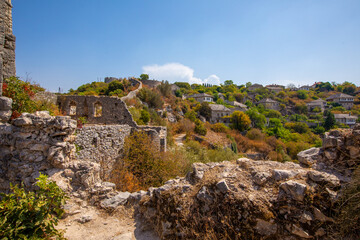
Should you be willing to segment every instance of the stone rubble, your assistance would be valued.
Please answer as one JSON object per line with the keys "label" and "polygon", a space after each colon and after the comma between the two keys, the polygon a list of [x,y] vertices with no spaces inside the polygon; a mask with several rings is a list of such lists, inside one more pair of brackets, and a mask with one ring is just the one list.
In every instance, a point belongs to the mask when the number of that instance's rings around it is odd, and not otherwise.
{"label": "stone rubble", "polygon": [[270,161],[257,161],[244,158],[240,158],[234,163],[230,162],[214,163],[193,163],[192,170],[185,178],[179,178],[169,181],[162,187],[149,189],[148,194],[144,194],[139,203],[138,211],[154,228],[162,239],[190,239],[223,238],[225,233],[228,238],[237,239],[328,239],[332,237],[335,226],[333,207],[340,195],[342,187],[349,182],[351,173],[359,163],[360,157],[360,129],[333,130],[325,134],[323,148],[312,148],[299,153],[299,164],[290,162],[282,163]]}

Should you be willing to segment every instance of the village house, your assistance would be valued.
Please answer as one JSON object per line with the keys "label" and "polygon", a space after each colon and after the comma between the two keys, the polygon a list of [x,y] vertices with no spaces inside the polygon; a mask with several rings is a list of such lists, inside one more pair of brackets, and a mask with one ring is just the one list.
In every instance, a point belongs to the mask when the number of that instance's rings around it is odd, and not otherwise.
{"label": "village house", "polygon": [[304,85],[300,87],[299,86],[298,90],[304,90],[308,91],[312,88],[311,87],[307,85]]}
{"label": "village house", "polygon": [[265,98],[263,99],[262,99],[255,104],[257,105],[261,104],[267,109],[278,110],[280,109],[279,104],[280,106],[279,102],[276,101],[269,98]]}
{"label": "village house", "polygon": [[354,103],[354,97],[343,93],[340,93],[333,95],[327,98],[326,100],[332,102],[338,103],[346,109],[348,110],[352,108]]}
{"label": "village house", "polygon": [[253,91],[257,89],[263,88],[263,85],[259,84],[254,84],[250,86],[246,89],[249,91]]}
{"label": "village house", "polygon": [[194,94],[186,97],[188,98],[186,99],[193,98],[197,101],[201,103],[204,102],[213,102],[213,96],[210,95],[205,93],[201,93],[197,94]]}
{"label": "village house", "polygon": [[232,112],[231,110],[223,105],[219,104],[210,104],[209,106],[211,110],[211,114],[210,123],[214,124],[215,123],[223,123],[227,125],[230,123],[230,119],[229,118],[225,118],[223,117],[229,116]]}
{"label": "village house", "polygon": [[284,90],[285,87],[281,85],[273,84],[272,85],[268,85],[264,87],[268,89],[268,90],[273,92],[278,93]]}
{"label": "village house", "polygon": [[337,123],[341,123],[347,125],[351,128],[355,127],[356,121],[358,118],[357,116],[352,116],[350,112],[349,114],[334,114],[335,119]]}
{"label": "village house", "polygon": [[[248,110],[248,107],[244,104],[240,103],[236,101],[226,101],[226,103],[232,106],[234,106],[234,110],[235,109],[234,111],[243,111],[244,112]],[[233,110],[232,108],[231,110]]]}
{"label": "village house", "polygon": [[308,112],[314,112],[314,109],[318,109],[321,111],[319,112],[324,112],[326,105],[327,107],[327,102],[325,100],[321,99],[317,99],[317,100],[312,101],[308,103],[307,104]]}

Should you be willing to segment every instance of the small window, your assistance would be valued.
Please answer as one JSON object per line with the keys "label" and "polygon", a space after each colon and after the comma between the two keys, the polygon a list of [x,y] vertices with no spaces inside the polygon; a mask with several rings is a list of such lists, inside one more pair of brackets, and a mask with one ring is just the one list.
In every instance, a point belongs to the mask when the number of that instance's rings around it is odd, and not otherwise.
{"label": "small window", "polygon": [[75,102],[71,102],[70,104],[69,115],[72,116],[76,115],[76,103]]}
{"label": "small window", "polygon": [[101,117],[102,115],[102,107],[101,103],[97,102],[94,104],[94,117]]}

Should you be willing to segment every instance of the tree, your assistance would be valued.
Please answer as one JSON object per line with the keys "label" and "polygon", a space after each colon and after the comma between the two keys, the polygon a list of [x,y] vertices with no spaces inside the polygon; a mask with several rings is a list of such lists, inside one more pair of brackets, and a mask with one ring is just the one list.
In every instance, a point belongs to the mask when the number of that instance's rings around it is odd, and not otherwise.
{"label": "tree", "polygon": [[253,127],[261,129],[265,127],[266,121],[266,117],[262,114],[258,112],[256,108],[252,108],[245,112],[249,116]]}
{"label": "tree", "polygon": [[162,81],[162,82],[159,86],[158,84],[158,88],[161,94],[166,97],[169,97],[171,93],[171,86],[168,81]]}
{"label": "tree", "polygon": [[211,117],[211,108],[209,107],[209,103],[207,102],[203,102],[200,107],[199,110],[200,115],[201,115],[206,118],[207,121],[209,121]]}
{"label": "tree", "polygon": [[225,80],[224,83],[225,86],[229,86],[234,84],[232,80]]}
{"label": "tree", "polygon": [[334,115],[334,114],[329,111],[327,114],[327,116],[324,123],[324,128],[327,130],[331,130],[329,129],[333,128],[336,123],[336,121]]}
{"label": "tree", "polygon": [[269,109],[266,115],[265,113],[266,117],[271,118],[281,118],[282,116],[282,115],[279,111],[270,109],[270,111]]}
{"label": "tree", "polygon": [[174,84],[179,87],[182,88],[186,88],[184,89],[190,90],[191,88],[190,84],[186,82],[175,82]]}
{"label": "tree", "polygon": [[306,90],[298,90],[297,93],[298,98],[301,99],[307,99],[308,98],[308,94]]}
{"label": "tree", "polygon": [[250,127],[251,123],[251,121],[248,115],[243,112],[239,111],[234,111],[230,116],[231,123],[231,127],[241,132],[246,130]]}
{"label": "tree", "polygon": [[110,82],[106,91],[105,92],[106,95],[113,95],[110,93],[114,92],[119,89],[123,91],[124,91],[124,86],[122,82],[117,80]]}
{"label": "tree", "polygon": [[143,80],[148,80],[149,79],[149,75],[147,74],[141,74],[140,76],[140,80],[145,81]]}

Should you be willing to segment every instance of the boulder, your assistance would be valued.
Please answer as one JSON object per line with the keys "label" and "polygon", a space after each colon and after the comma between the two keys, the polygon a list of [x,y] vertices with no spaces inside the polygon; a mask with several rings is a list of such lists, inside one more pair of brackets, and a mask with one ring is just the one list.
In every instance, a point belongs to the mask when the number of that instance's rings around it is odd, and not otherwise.
{"label": "boulder", "polygon": [[127,201],[131,194],[128,192],[121,192],[116,195],[115,196],[105,200],[101,201],[100,206],[105,209],[109,209],[113,210],[117,208],[117,207],[121,205],[125,205],[127,202]]}
{"label": "boulder", "polygon": [[276,181],[285,180],[289,178],[291,178],[297,175],[297,172],[295,171],[289,170],[275,169],[271,172],[273,173],[272,175],[273,177]]}
{"label": "boulder", "polygon": [[12,110],[12,106],[13,100],[10,98],[2,96],[0,96],[0,111],[10,111]]}
{"label": "boulder", "polygon": [[304,184],[291,180],[290,180],[279,185],[280,189],[284,190],[286,194],[290,196],[293,199],[297,201],[303,201],[304,198],[306,193],[307,186]]}
{"label": "boulder", "polygon": [[311,166],[312,165],[318,160],[320,156],[319,157],[320,152],[320,148],[311,148],[309,149],[308,149],[298,153],[297,156],[299,162],[307,166]]}

